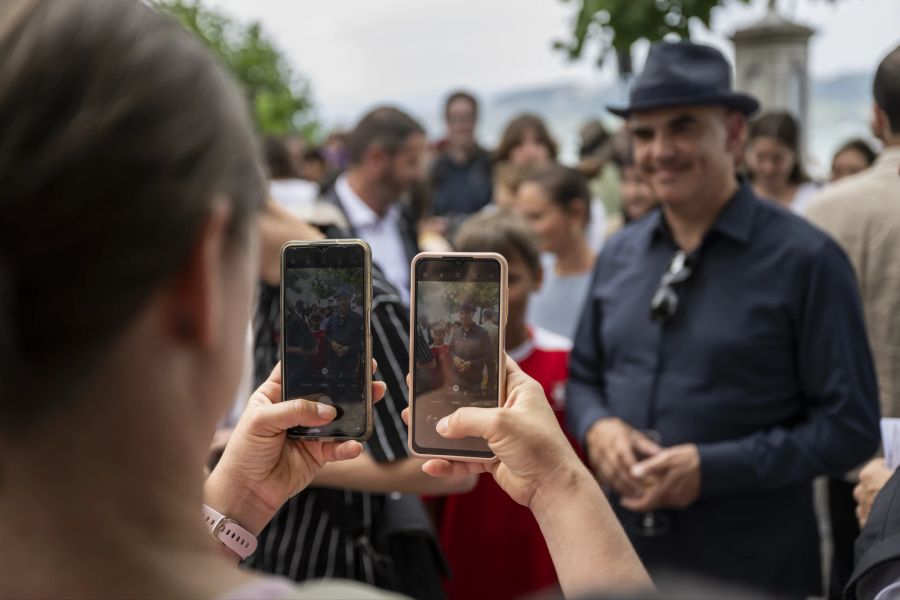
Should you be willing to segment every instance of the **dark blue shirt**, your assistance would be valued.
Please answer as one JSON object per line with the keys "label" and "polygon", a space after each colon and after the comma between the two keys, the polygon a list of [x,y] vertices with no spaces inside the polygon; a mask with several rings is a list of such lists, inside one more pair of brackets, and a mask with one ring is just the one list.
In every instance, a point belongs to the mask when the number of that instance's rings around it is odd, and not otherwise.
{"label": "dark blue shirt", "polygon": [[757,198],[744,182],[701,242],[694,274],[677,288],[680,300],[677,314],[664,324],[651,320],[649,305],[661,278],[677,249],[660,211],[627,227],[607,242],[597,263],[592,288],[582,314],[572,352],[567,411],[570,426],[581,441],[597,419],[616,416],[635,427],[659,430],[664,446],[697,443],[701,460],[701,499],[746,490],[772,490],[811,481],[818,474],[840,475],[870,457],[877,450],[879,412],[877,386],[854,274],[845,254],[826,234],[780,207]]}
{"label": "dark blue shirt", "polygon": [[492,196],[492,168],[490,154],[479,146],[464,164],[457,163],[446,153],[442,154],[435,160],[431,174],[432,198],[432,213],[437,216],[460,215],[473,214],[488,204]]}

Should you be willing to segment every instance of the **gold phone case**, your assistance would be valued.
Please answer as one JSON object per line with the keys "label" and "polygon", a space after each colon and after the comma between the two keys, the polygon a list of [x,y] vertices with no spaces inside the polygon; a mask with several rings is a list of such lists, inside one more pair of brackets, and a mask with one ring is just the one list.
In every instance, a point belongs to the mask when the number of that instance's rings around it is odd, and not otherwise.
{"label": "gold phone case", "polygon": [[433,458],[450,459],[455,461],[488,463],[495,461],[496,457],[480,457],[457,454],[451,449],[441,453],[424,453],[416,451],[414,443],[416,422],[415,382],[414,378],[415,366],[415,353],[414,348],[415,340],[417,292],[416,267],[421,260],[428,259],[454,258],[477,259],[488,259],[500,263],[499,325],[498,332],[498,391],[497,406],[502,406],[506,396],[505,339],[505,330],[507,322],[508,304],[508,263],[502,255],[495,253],[460,253],[454,252],[440,253],[424,252],[415,256],[411,264],[410,341],[409,366],[410,379],[409,400],[410,416],[408,432],[408,448],[412,455],[421,458]]}
{"label": "gold phone case", "polygon": [[359,246],[364,252],[364,308],[363,312],[365,336],[364,341],[365,365],[365,406],[366,426],[362,436],[306,435],[289,435],[293,439],[320,441],[344,441],[353,440],[364,442],[370,438],[373,432],[373,410],[372,387],[373,374],[371,369],[372,361],[371,318],[372,298],[372,267],[371,250],[368,244],[360,239],[337,239],[333,240],[305,241],[293,241],[285,243],[281,249],[281,283],[280,287],[281,329],[282,333],[280,343],[282,379],[282,402],[285,398],[286,381],[285,366],[285,337],[284,333],[285,321],[285,292],[284,288],[285,258],[286,251],[293,247],[322,247]]}

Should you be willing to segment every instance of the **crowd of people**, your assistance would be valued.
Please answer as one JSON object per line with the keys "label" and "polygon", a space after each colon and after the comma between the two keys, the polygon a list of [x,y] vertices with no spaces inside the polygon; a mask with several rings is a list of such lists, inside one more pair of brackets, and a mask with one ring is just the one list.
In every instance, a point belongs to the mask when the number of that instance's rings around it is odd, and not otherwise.
{"label": "crowd of people", "polygon": [[[478,142],[479,101],[468,91],[452,91],[445,101],[446,132],[430,132],[398,107],[377,107],[317,147],[295,136],[262,138],[251,126],[243,95],[201,43],[143,2],[115,0],[9,0],[0,5],[0,349],[0,527],[10,539],[0,569],[0,597],[422,598],[518,598],[540,593],[585,597],[893,598],[900,592],[900,474],[880,456],[879,418],[900,416],[900,47],[886,56],[874,70],[872,131],[881,149],[856,138],[835,151],[829,181],[814,180],[804,166],[804,135],[794,114],[765,110],[753,96],[732,90],[731,67],[721,52],[689,41],[654,44],[624,106],[607,107],[620,129],[592,120],[584,123],[578,165],[563,166],[552,131],[538,114],[512,118],[493,151]],[[293,426],[322,426],[336,417],[334,408],[302,397],[281,402],[281,346],[322,370],[359,369],[361,347],[352,292],[338,288],[332,305],[289,304],[282,332],[279,253],[285,241],[327,238],[363,238],[372,248],[373,435],[366,443],[298,441],[284,435]],[[461,409],[433,425],[443,438],[482,437],[498,458],[490,464],[417,459],[407,447],[411,259],[423,249],[500,253],[509,265],[505,328],[498,307],[464,297],[445,318],[416,322],[415,362],[433,370],[433,384],[466,393],[490,391],[490,351],[504,334],[507,389],[503,407]],[[815,508],[813,482],[826,481],[824,512]],[[821,532],[834,550],[823,582]],[[66,311],[59,311],[58,289],[67,289]],[[249,363],[253,386],[239,381]]]}

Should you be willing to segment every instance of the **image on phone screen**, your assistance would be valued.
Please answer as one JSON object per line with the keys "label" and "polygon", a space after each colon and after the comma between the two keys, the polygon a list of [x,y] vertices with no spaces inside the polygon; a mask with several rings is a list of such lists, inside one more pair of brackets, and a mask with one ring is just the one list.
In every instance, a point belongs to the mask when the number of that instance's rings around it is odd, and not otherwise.
{"label": "image on phone screen", "polygon": [[492,456],[484,440],[476,438],[449,440],[437,434],[435,427],[438,421],[463,406],[494,407],[498,406],[501,266],[493,260],[422,259],[417,265],[415,309],[414,370],[415,411],[414,445],[416,451],[426,454],[441,454],[436,449],[451,450],[461,455]]}
{"label": "image on phone screen", "polygon": [[332,405],[337,409],[337,416],[330,424],[319,427],[295,427],[288,432],[292,435],[358,437],[365,432],[367,424],[366,381],[365,255],[362,248],[353,246],[305,247],[285,248],[283,283],[283,382],[286,400],[300,397]]}

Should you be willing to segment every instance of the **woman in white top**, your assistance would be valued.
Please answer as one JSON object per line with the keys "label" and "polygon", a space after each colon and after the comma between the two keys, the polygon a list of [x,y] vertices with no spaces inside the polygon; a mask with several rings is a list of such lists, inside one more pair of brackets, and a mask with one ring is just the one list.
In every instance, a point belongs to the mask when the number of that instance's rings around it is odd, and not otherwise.
{"label": "woman in white top", "polygon": [[582,303],[588,291],[596,253],[588,242],[587,227],[591,217],[590,193],[586,179],[578,171],[553,163],[532,171],[523,176],[516,194],[515,208],[530,221],[539,239],[543,255],[544,279],[540,290],[533,295],[529,303],[527,319],[530,324],[546,329],[569,339],[573,339]]}
{"label": "woman in white top", "polygon": [[[311,481],[325,462],[359,456],[361,444],[286,440],[287,427],[323,425],[335,417],[334,408],[303,399],[281,402],[280,369],[253,394],[215,470],[204,481],[203,466],[216,423],[228,409],[238,385],[257,269],[257,218],[267,191],[243,95],[199,41],[140,0],[4,0],[0,5],[0,351],[0,530],[4,535],[0,577],[0,597],[181,598],[383,598],[374,589],[332,582],[305,587],[243,571],[236,564],[278,508]],[[542,523],[568,593],[606,585],[648,585],[648,579],[601,492],[561,434],[540,387],[512,367],[507,404],[500,429],[484,428],[502,462],[491,464],[505,489],[533,511]],[[372,393],[378,399],[385,387],[377,382]]]}
{"label": "woman in white top", "polygon": [[748,171],[754,190],[758,196],[770,199],[799,214],[803,214],[806,207],[816,194],[819,186],[811,180],[804,167],[801,154],[801,144],[802,136],[797,121],[788,112],[771,112],[761,116],[750,124],[748,145],[745,158]]}

